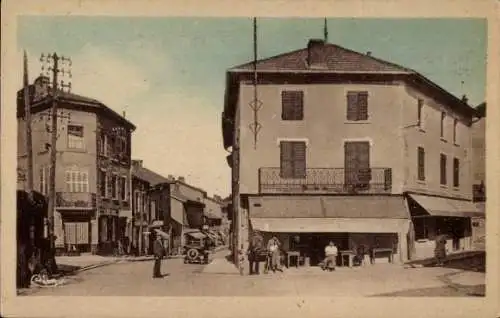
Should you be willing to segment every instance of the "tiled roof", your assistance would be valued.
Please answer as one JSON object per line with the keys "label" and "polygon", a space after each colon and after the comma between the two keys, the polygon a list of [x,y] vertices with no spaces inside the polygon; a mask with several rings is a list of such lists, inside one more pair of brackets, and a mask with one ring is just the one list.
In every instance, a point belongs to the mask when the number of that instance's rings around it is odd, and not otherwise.
{"label": "tiled roof", "polygon": [[[257,71],[306,71],[310,70],[319,71],[342,72],[370,72],[379,73],[383,72],[400,73],[414,73],[413,70],[364,54],[347,49],[335,44],[325,43],[318,47],[314,48],[316,56],[319,60],[324,61],[324,68],[320,69],[316,68],[311,68],[308,64],[308,48],[297,50],[257,61]],[[253,70],[253,61],[242,65],[231,68],[230,71],[249,71]]]}
{"label": "tiled roof", "polygon": [[149,182],[151,186],[154,186],[158,184],[163,183],[170,182],[168,179],[146,168],[142,167],[141,167],[136,166],[132,167],[132,175],[137,178],[144,181]]}

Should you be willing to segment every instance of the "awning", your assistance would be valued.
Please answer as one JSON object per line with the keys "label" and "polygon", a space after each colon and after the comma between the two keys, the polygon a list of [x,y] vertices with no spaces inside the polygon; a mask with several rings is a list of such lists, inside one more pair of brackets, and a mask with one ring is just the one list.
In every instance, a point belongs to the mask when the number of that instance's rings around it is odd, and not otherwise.
{"label": "awning", "polygon": [[262,218],[344,218],[348,219],[355,218],[364,218],[368,219],[372,218],[391,219],[409,219],[409,215],[404,200],[404,196],[271,196],[267,197],[249,197],[249,203],[250,217]]}
{"label": "awning", "polygon": [[259,230],[263,232],[284,233],[398,233],[406,231],[409,221],[408,219],[397,219],[353,218],[251,218],[251,225],[254,230]]}
{"label": "awning", "polygon": [[410,194],[410,197],[420,205],[428,214],[433,216],[454,217],[484,217],[484,213],[480,212],[472,201],[468,201],[445,198],[422,195]]}
{"label": "awning", "polygon": [[169,234],[165,232],[158,229],[154,229],[155,232],[163,238],[166,239],[170,239],[170,238]]}
{"label": "awning", "polygon": [[184,233],[187,235],[193,237],[191,238],[199,239],[203,239],[207,237],[202,233],[200,232],[187,232],[189,233]]}

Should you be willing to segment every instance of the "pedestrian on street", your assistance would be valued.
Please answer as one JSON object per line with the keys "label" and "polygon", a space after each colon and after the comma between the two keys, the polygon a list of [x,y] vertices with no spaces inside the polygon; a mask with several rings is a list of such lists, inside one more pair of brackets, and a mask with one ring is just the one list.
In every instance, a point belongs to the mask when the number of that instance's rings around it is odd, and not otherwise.
{"label": "pedestrian on street", "polygon": [[438,234],[435,239],[435,251],[436,266],[442,266],[444,265],[444,261],[446,257],[446,237],[445,235],[441,235],[438,230]]}
{"label": "pedestrian on street", "polygon": [[161,237],[158,235],[155,240],[153,248],[154,254],[154,260],[153,278],[161,278],[163,277],[161,273],[161,261],[165,254],[165,250],[162,243]]}

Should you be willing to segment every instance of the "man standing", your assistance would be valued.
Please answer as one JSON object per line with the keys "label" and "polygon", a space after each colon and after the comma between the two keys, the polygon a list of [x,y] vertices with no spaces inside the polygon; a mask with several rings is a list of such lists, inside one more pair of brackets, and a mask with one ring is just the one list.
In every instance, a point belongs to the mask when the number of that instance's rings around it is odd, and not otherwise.
{"label": "man standing", "polygon": [[161,261],[164,256],[165,252],[161,239],[162,238],[158,235],[157,235],[153,248],[154,254],[154,258],[155,260],[154,265],[153,278],[161,278],[163,277],[161,273]]}
{"label": "man standing", "polygon": [[325,268],[331,271],[335,269],[338,250],[337,248],[331,240],[328,245],[325,248],[325,259],[324,264],[325,262]]}

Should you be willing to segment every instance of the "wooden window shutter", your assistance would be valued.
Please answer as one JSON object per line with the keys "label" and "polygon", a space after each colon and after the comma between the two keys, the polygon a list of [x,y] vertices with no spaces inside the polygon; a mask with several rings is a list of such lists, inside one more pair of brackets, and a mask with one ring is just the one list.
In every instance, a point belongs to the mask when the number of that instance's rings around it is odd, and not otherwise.
{"label": "wooden window shutter", "polygon": [[357,119],[357,112],[358,114],[357,107],[357,93],[353,92],[348,92],[347,95],[347,120],[350,121],[356,121]]}
{"label": "wooden window shutter", "polygon": [[367,120],[368,118],[368,93],[366,92],[359,92],[357,98],[357,112],[358,110],[357,116],[357,120]]}
{"label": "wooden window shutter", "polygon": [[442,154],[440,156],[440,182],[442,185],[446,185],[447,183],[447,171],[446,167],[447,163],[446,162],[447,160],[446,155]]}
{"label": "wooden window shutter", "polygon": [[418,155],[417,161],[418,161],[417,165],[418,173],[418,180],[424,181],[425,179],[425,152],[424,148],[420,147],[418,147]]}
{"label": "wooden window shutter", "polygon": [[453,186],[455,187],[459,187],[459,183],[460,163],[458,158],[454,158],[453,165]]}
{"label": "wooden window shutter", "polygon": [[281,97],[282,99],[282,120],[303,120],[303,95],[304,97],[303,91],[282,91]]}
{"label": "wooden window shutter", "polygon": [[280,145],[280,170],[281,178],[292,178],[293,176],[293,147],[292,142],[281,142]]}
{"label": "wooden window shutter", "polygon": [[305,178],[306,176],[306,143],[304,142],[294,142],[293,145],[293,174],[295,178]]}

